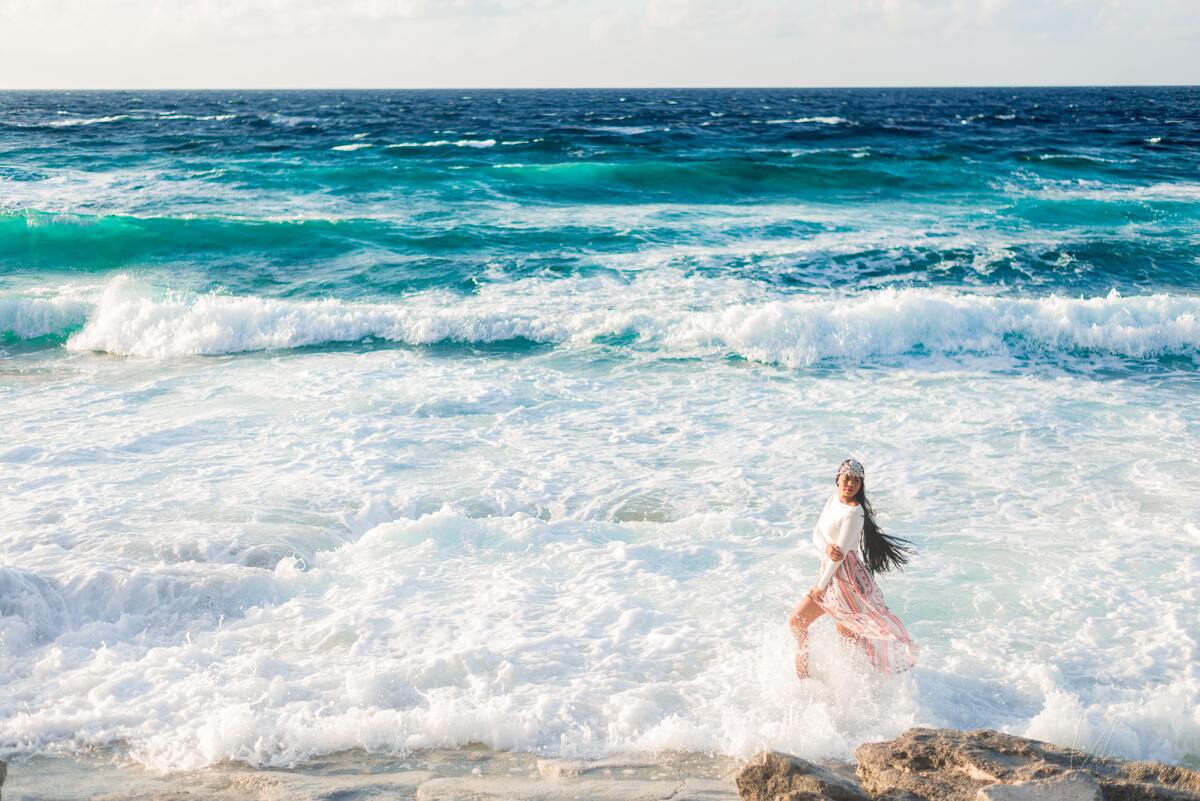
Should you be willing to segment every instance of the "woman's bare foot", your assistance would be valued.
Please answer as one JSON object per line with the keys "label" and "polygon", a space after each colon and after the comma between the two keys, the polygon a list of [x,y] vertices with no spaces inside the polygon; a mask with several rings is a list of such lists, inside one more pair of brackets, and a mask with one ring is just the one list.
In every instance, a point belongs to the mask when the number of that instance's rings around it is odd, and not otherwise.
{"label": "woman's bare foot", "polygon": [[798,654],[795,658],[795,666],[797,675],[799,679],[805,679],[809,677],[809,674],[807,666],[807,657]]}
{"label": "woman's bare foot", "polygon": [[807,661],[808,657],[808,626],[825,612],[810,594],[802,600],[788,620],[789,627],[797,643],[797,651],[795,661],[796,673],[801,680],[809,677]]}

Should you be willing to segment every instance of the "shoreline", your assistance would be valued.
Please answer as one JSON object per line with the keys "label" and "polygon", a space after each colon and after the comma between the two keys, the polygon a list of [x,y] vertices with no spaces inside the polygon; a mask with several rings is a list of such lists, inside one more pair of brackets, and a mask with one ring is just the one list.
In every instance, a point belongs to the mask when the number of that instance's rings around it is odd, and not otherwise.
{"label": "shoreline", "polygon": [[[479,744],[456,748],[418,750],[405,755],[371,753],[356,749],[314,758],[287,768],[255,767],[246,763],[225,761],[200,769],[161,773],[124,760],[114,752],[92,758],[85,756],[35,756],[10,760],[2,794],[4,801],[74,801],[81,799],[156,801],[343,801],[376,798],[450,801],[480,797],[548,801],[584,799],[660,799],[688,797],[710,801],[732,801],[739,798],[734,778],[746,760],[691,752],[630,753],[589,760],[538,756],[532,752],[495,751]],[[852,779],[855,768],[849,763],[830,763],[827,767]]]}
{"label": "shoreline", "polygon": [[853,763],[830,759],[816,763],[774,751],[763,751],[747,759],[694,752],[630,752],[593,759],[546,757],[533,752],[498,751],[480,744],[395,754],[348,750],[310,759],[290,767],[259,767],[226,760],[198,770],[159,772],[137,765],[115,749],[97,750],[92,755],[34,756],[0,763],[0,788],[8,801],[362,801],[381,798],[420,801],[880,801],[1004,801],[1041,799],[1200,801],[1200,772],[1178,764],[1116,759],[987,729],[961,730],[916,727],[890,740],[861,743],[855,750]]}

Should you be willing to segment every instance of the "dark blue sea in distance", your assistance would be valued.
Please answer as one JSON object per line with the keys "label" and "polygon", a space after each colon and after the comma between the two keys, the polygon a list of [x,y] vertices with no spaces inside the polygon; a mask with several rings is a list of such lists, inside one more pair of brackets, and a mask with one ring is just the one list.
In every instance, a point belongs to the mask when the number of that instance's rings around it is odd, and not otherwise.
{"label": "dark blue sea in distance", "polygon": [[[1193,88],[1090,88],[1076,89],[393,91],[0,93],[0,270],[4,275],[104,276],[125,270],[193,290],[285,298],[389,299],[436,287],[470,294],[483,283],[639,269],[646,251],[685,249],[668,265],[684,275],[725,276],[790,293],[943,286],[1028,295],[1174,292],[1196,287],[1195,233],[1200,217],[1200,92]],[[786,206],[810,208],[810,215],[753,212]],[[788,244],[815,241],[816,247],[789,256]]]}
{"label": "dark blue sea in distance", "polygon": [[[388,751],[476,744],[564,755],[684,749],[745,756],[768,747],[823,759],[919,725],[996,728],[1107,754],[1200,763],[1197,525],[1200,489],[1200,88],[1121,88],[58,92],[0,92],[0,758],[110,746],[154,768],[192,768],[230,758],[275,765],[354,747]],[[919,549],[905,571],[879,576],[887,602],[920,645],[919,666],[902,676],[877,677],[824,620],[813,625],[813,681],[797,681],[787,617],[818,574],[811,529],[845,457],[859,457],[880,523]]]}

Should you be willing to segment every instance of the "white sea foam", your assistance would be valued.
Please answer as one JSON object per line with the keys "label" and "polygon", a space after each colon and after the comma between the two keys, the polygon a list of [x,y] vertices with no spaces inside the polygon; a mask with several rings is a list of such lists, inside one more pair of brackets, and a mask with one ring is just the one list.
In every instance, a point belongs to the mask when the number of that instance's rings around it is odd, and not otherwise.
{"label": "white sea foam", "polygon": [[210,121],[226,121],[234,119],[239,115],[234,113],[211,115],[196,115],[180,113],[169,113],[165,112],[158,115],[158,119],[169,120],[187,120]]}
{"label": "white sea foam", "polygon": [[655,131],[657,129],[652,126],[596,126],[594,130],[621,134],[626,135],[638,135]]}
{"label": "white sea foam", "polygon": [[126,114],[89,118],[74,118],[57,120],[51,121],[47,124],[52,127],[64,127],[87,126],[130,120],[133,116]]}
{"label": "white sea foam", "polygon": [[[153,768],[187,768],[232,758],[270,765],[352,747],[386,750],[475,743],[569,755],[632,749],[712,750],[739,756],[774,747],[808,757],[848,757],[860,741],[889,737],[912,725],[988,726],[1131,757],[1181,760],[1200,745],[1200,686],[1193,669],[1200,624],[1190,613],[1200,572],[1195,553],[1200,475],[1192,463],[1200,430],[1192,383],[1118,381],[981,371],[846,370],[799,374],[728,362],[613,365],[567,350],[513,359],[384,350],[362,353],[296,352],[268,357],[153,362],[51,353],[26,358],[41,380],[5,382],[5,426],[0,427],[0,481],[12,490],[0,510],[0,681],[0,754],[120,744]],[[876,678],[820,620],[812,633],[815,682],[797,683],[785,620],[817,570],[807,531],[846,452],[864,459],[881,522],[921,548],[909,570],[881,579],[888,601],[921,645],[921,664],[909,677]]]}
{"label": "white sea foam", "polygon": [[8,335],[20,339],[31,339],[52,335],[61,335],[84,324],[93,308],[93,303],[73,292],[55,297],[0,297],[0,336]]}
{"label": "white sea foam", "polygon": [[370,148],[374,146],[372,143],[362,142],[354,142],[356,143],[345,144],[334,146],[331,149],[335,151],[353,151],[366,148]]}
{"label": "white sea foam", "polygon": [[461,147],[488,148],[492,147],[496,145],[496,139],[490,139],[477,140],[473,139],[461,139],[459,140],[436,140],[421,142],[406,142],[389,144],[385,147],[392,148],[421,148],[451,146]]}
{"label": "white sea foam", "polygon": [[766,124],[810,124],[815,123],[820,124],[831,125],[844,124],[848,122],[846,119],[835,116],[817,116],[813,117],[805,117],[790,119],[774,119],[765,121]]}
{"label": "white sea foam", "polygon": [[[137,356],[168,357],[292,348],[373,338],[414,345],[448,341],[484,343],[522,338],[567,347],[589,347],[598,336],[633,335],[635,347],[664,356],[738,355],[756,361],[804,366],[828,360],[857,362],[921,352],[940,354],[1007,354],[1020,350],[1051,353],[1086,351],[1132,358],[1194,353],[1200,346],[1200,297],[1162,294],[1133,296],[1010,298],[925,289],[887,289],[851,295],[779,296],[734,280],[685,278],[662,273],[636,276],[631,283],[609,278],[534,279],[513,284],[487,284],[476,294],[465,297],[443,292],[425,292],[396,303],[354,303],[335,300],[295,301],[221,295],[163,296],[138,288],[125,278],[114,279],[96,299],[83,328],[69,338],[68,349]],[[4,313],[12,331],[48,333],[56,320],[78,320],[79,305],[48,306],[45,299],[10,301]]]}
{"label": "white sea foam", "polygon": [[1019,194],[1057,200],[1087,200],[1103,202],[1121,202],[1138,201],[1191,203],[1200,200],[1200,183],[1190,182],[1161,182],[1150,184],[1115,184],[1094,180],[1080,179],[1065,181],[1037,179],[1032,187],[1011,185],[1005,188]]}
{"label": "white sea foam", "polygon": [[1112,159],[1081,153],[1064,153],[1062,154],[1039,154],[1038,159],[1043,161],[1064,160],[1083,160],[1098,163],[1136,163],[1136,159]]}
{"label": "white sea foam", "polygon": [[426,204],[415,198],[401,206],[393,202],[350,197],[336,197],[317,194],[300,196],[290,189],[247,188],[211,180],[221,175],[220,171],[196,172],[193,168],[108,170],[100,172],[63,168],[46,169],[41,180],[12,180],[0,175],[0,211],[24,213],[28,208],[49,213],[77,213],[89,215],[119,214],[147,218],[193,218],[202,217],[257,220],[338,219],[357,219],[406,220]]}

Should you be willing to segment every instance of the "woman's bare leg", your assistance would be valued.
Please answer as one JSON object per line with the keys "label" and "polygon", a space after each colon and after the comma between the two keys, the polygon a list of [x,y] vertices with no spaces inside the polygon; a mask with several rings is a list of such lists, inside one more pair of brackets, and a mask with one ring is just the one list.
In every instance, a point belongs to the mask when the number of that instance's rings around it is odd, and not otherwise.
{"label": "woman's bare leg", "polygon": [[809,596],[804,597],[788,620],[789,627],[797,641],[798,650],[795,660],[795,665],[798,678],[808,678],[808,626],[823,614],[824,610]]}

